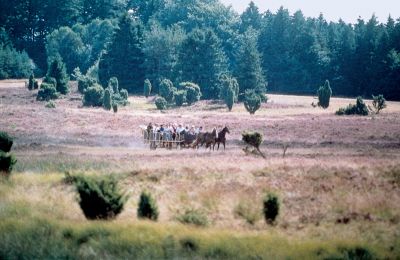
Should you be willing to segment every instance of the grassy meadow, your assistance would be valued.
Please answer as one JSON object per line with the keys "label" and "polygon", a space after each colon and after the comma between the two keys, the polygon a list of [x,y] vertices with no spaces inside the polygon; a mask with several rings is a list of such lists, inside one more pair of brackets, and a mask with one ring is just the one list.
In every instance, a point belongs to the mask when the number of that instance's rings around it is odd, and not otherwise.
{"label": "grassy meadow", "polygon": [[[56,109],[45,108],[45,102],[35,102],[35,91],[29,93],[22,80],[0,81],[0,129],[15,137],[13,151],[18,161],[10,179],[0,179],[0,259],[58,259],[62,258],[95,259],[204,259],[399,259],[400,253],[400,102],[388,102],[388,107],[379,114],[365,117],[333,115],[338,108],[356,102],[352,99],[332,98],[330,107],[325,110],[311,107],[314,97],[300,96],[269,95],[269,101],[251,117],[241,104],[236,104],[230,113],[222,103],[202,101],[191,107],[173,108],[164,112],[156,111],[152,98],[130,97],[130,105],[120,109],[117,114],[97,108],[83,108],[75,83],[71,93],[55,102]],[[122,213],[113,221],[87,221],[80,209],[74,187],[64,180],[66,171],[70,174],[99,175],[111,174],[119,179],[120,187],[130,195]],[[158,149],[153,151],[143,142],[139,126],[150,123],[179,123],[204,126],[208,130],[226,125],[230,128],[226,150]],[[139,195],[144,190],[150,191],[156,199],[160,213],[158,222],[141,221],[136,218]],[[247,130],[256,130],[264,134],[264,142],[261,148],[267,159],[244,153],[241,133]],[[266,192],[273,192],[279,195],[281,210],[275,225],[266,225],[262,215],[262,200]],[[203,227],[180,223],[185,210],[200,212],[207,220]],[[288,147],[284,157],[284,147]]]}

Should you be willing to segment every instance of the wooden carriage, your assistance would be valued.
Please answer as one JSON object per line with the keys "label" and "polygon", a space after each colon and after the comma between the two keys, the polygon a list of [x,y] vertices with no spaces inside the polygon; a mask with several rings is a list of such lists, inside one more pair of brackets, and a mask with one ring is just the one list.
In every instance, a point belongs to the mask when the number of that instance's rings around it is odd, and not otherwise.
{"label": "wooden carriage", "polygon": [[[158,148],[176,149],[184,147],[187,142],[187,136],[185,142],[185,136],[182,134],[177,133],[173,135],[172,133],[164,132],[157,132],[149,131],[146,126],[142,125],[140,127],[141,135],[145,144],[149,144],[150,148],[150,149],[154,150]],[[193,136],[193,142],[196,138],[196,136]]]}

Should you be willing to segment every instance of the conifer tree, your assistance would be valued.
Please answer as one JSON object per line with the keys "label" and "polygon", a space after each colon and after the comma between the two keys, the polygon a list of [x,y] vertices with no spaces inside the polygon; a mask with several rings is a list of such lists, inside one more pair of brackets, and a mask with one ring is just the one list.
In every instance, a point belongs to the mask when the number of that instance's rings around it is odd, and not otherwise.
{"label": "conifer tree", "polygon": [[331,90],[329,81],[327,80],[326,79],[324,86],[321,86],[318,90],[318,100],[319,98],[318,106],[319,106],[325,109],[329,107],[330,99],[332,94],[332,90]]}
{"label": "conifer tree", "polygon": [[59,56],[56,56],[51,62],[47,73],[47,77],[51,77],[55,79],[57,84],[56,85],[56,90],[62,94],[67,94],[69,91],[69,84],[68,86],[69,81],[69,77],[67,74],[65,64],[64,64]]}
{"label": "conifer tree", "polygon": [[130,92],[141,93],[144,79],[144,67],[143,69],[144,55],[142,50],[143,44],[143,26],[140,21],[135,21],[130,14],[126,13],[119,20],[119,27],[116,29],[114,39],[100,59],[99,66],[99,78],[100,82],[103,86],[107,86],[107,81],[112,77],[118,77],[120,87],[127,89]]}

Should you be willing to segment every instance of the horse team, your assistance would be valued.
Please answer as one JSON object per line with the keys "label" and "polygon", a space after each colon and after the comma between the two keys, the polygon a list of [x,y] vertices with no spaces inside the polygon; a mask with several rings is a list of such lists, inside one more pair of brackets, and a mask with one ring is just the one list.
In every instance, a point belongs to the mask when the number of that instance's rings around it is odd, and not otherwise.
{"label": "horse team", "polygon": [[180,125],[179,126],[171,124],[165,125],[159,125],[150,123],[147,127],[141,126],[142,131],[144,135],[144,141],[150,143],[150,149],[157,149],[157,147],[166,148],[172,148],[174,144],[178,147],[184,148],[190,148],[197,149],[205,145],[206,149],[211,149],[215,150],[215,145],[217,145],[217,149],[218,151],[221,144],[222,144],[225,151],[226,143],[226,134],[230,133],[228,128],[226,125],[222,130],[218,131],[216,127],[210,132],[203,132],[202,127],[196,128],[193,125],[191,128],[187,127],[185,128]]}

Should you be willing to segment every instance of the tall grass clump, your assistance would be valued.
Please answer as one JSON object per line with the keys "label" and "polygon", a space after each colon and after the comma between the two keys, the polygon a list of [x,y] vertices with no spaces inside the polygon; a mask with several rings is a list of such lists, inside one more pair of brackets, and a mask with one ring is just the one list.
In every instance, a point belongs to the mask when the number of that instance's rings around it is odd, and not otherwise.
{"label": "tall grass clump", "polygon": [[280,203],[279,199],[277,195],[273,193],[267,193],[263,201],[263,212],[266,223],[271,225],[275,223],[280,210]]}
{"label": "tall grass clump", "polygon": [[155,200],[152,195],[148,192],[144,191],[145,192],[142,192],[139,199],[139,203],[137,211],[137,214],[138,218],[145,219],[149,219],[155,221],[157,221],[159,214],[158,207]]}
{"label": "tall grass clump", "polygon": [[100,219],[114,219],[123,209],[128,197],[125,193],[121,191],[118,185],[118,181],[112,176],[89,176],[80,175],[72,177],[73,183],[79,195],[79,204],[86,218],[91,220]]}
{"label": "tall grass clump", "polygon": [[189,224],[191,225],[204,227],[209,225],[209,222],[206,214],[203,210],[191,208],[187,208],[189,209],[185,209],[183,213],[179,214],[176,218],[178,221],[184,224]]}
{"label": "tall grass clump", "polygon": [[253,225],[260,220],[261,216],[261,212],[260,207],[259,207],[250,201],[241,200],[237,205],[234,210],[235,215],[236,215],[244,219],[245,219],[248,224]]}

